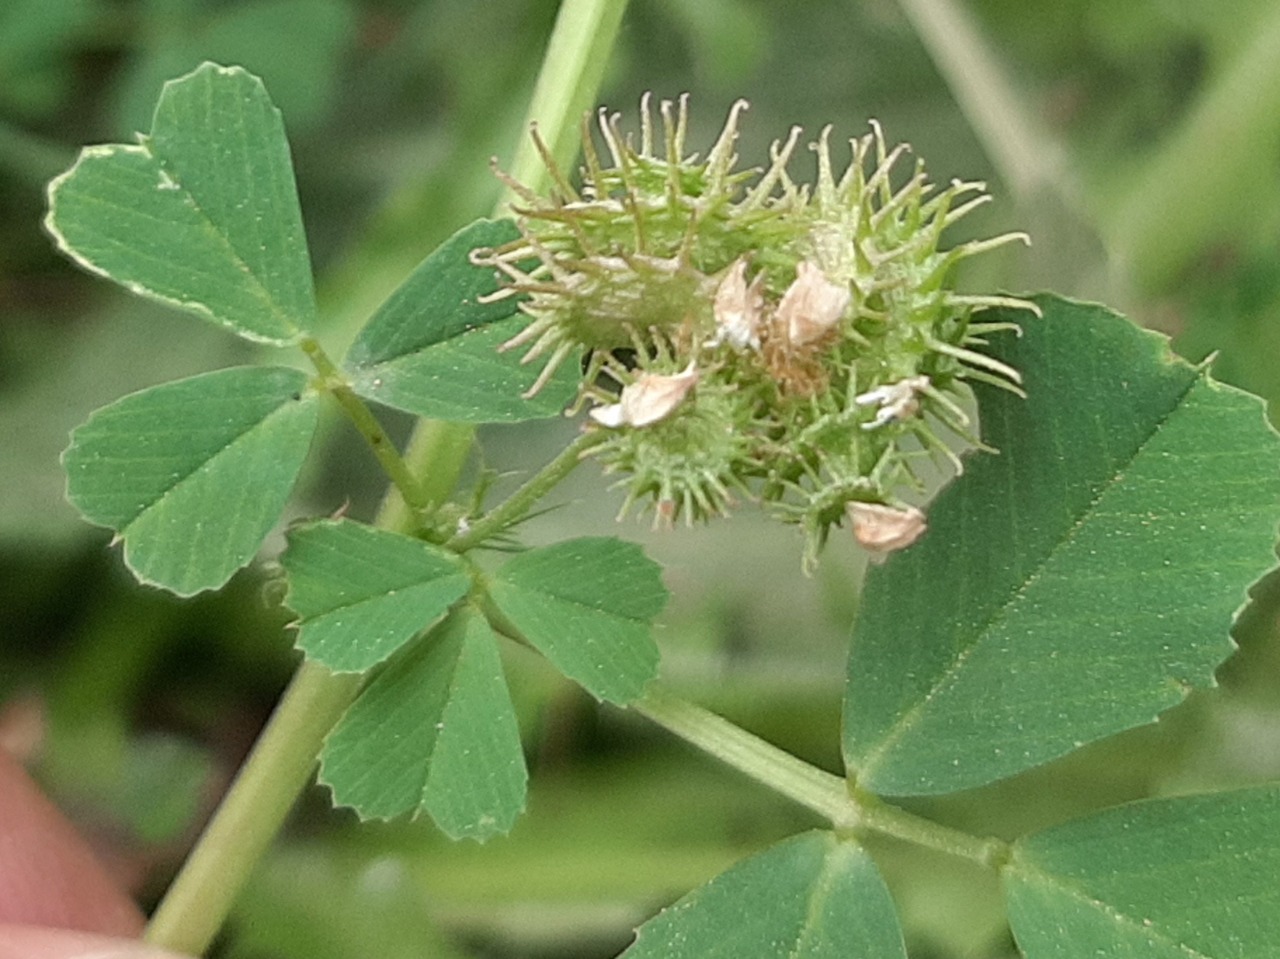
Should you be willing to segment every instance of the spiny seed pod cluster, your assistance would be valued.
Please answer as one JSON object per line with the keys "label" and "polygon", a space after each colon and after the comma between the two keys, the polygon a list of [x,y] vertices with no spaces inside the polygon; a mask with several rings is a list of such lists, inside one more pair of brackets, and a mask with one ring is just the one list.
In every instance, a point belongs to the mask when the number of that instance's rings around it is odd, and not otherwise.
{"label": "spiny seed pod cluster", "polygon": [[754,500],[806,532],[805,566],[812,566],[832,527],[848,520],[861,544],[882,553],[908,545],[924,530],[924,515],[898,498],[919,483],[912,465],[925,451],[959,463],[938,427],[974,442],[968,417],[957,400],[965,380],[980,380],[1019,392],[1019,373],[981,351],[984,336],[1002,325],[970,321],[976,308],[999,305],[1036,309],[1025,300],[958,294],[947,287],[959,260],[1025,237],[1017,232],[941,250],[942,231],[989,198],[982,183],[954,181],[940,190],[930,183],[920,161],[903,173],[904,145],[888,151],[879,125],[851,144],[851,161],[837,177],[827,127],[812,146],[817,158],[816,183],[797,185],[787,170],[801,130],[774,144],[766,169],[736,170],[735,144],[745,100],[734,104],[722,132],[705,158],[686,154],[687,98],[661,104],[656,125],[647,96],[642,102],[639,144],[621,131],[618,114],[598,113],[603,158],[584,119],[582,185],[574,187],[533,132],[555,186],[543,197],[498,172],[515,193],[520,239],[500,248],[474,251],[473,261],[496,268],[505,279],[496,297],[519,296],[529,325],[501,348],[524,350],[523,361],[543,364],[534,393],[565,363],[584,364],[578,404],[590,406],[587,428],[608,432],[591,452],[627,491],[622,515],[636,503],[653,504],[656,521],[701,520],[726,513],[740,500]]}

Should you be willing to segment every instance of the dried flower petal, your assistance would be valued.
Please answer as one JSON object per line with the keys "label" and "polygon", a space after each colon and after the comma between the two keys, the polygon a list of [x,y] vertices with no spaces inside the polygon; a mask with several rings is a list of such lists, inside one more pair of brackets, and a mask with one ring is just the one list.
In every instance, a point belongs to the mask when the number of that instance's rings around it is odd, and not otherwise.
{"label": "dried flower petal", "polygon": [[926,530],[927,525],[924,513],[914,507],[897,508],[882,504],[853,501],[846,506],[851,519],[854,537],[860,546],[874,553],[887,554],[906,548],[916,541]]}
{"label": "dried flower petal", "polygon": [[725,341],[739,351],[748,347],[759,350],[760,342],[759,333],[764,302],[762,292],[763,275],[758,275],[754,281],[748,285],[745,273],[747,264],[745,258],[739,258],[731,267],[719,284],[714,298],[713,309],[717,332],[710,345],[714,346]]}
{"label": "dried flower petal", "polygon": [[861,406],[879,405],[873,422],[863,424],[863,429],[874,429],[892,422],[898,422],[915,415],[919,408],[918,394],[931,386],[929,376],[918,375],[884,385],[856,396],[853,401]]}
{"label": "dried flower petal", "polygon": [[776,319],[788,343],[794,347],[802,347],[820,340],[839,323],[849,306],[852,298],[848,287],[837,284],[828,279],[820,267],[806,259],[797,263],[796,278],[784,293],[778,305]]}
{"label": "dried flower petal", "polygon": [[623,388],[618,402],[590,410],[589,415],[599,424],[612,428],[623,426],[644,427],[665,419],[679,406],[698,381],[700,374],[691,363],[683,372],[673,375],[644,374]]}

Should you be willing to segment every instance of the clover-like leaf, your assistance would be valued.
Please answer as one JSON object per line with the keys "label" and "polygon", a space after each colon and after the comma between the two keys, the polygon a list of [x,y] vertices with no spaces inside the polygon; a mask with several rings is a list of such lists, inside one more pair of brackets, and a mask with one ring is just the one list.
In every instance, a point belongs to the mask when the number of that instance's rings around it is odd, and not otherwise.
{"label": "clover-like leaf", "polygon": [[1026,959],[1074,959],[1084,955],[1110,959],[1263,959],[1274,955],[1280,935],[1280,843],[1280,787],[1270,786],[1214,794],[1145,801],[1111,809],[1020,839],[1003,874],[1010,923]]}
{"label": "clover-like leaf", "polygon": [[313,522],[289,530],[288,547],[280,559],[290,582],[285,604],[299,614],[299,648],[333,672],[363,672],[387,658],[412,637],[438,622],[469,589],[471,580],[460,560],[453,554],[417,539],[340,518]]}
{"label": "clover-like leaf", "polygon": [[939,793],[976,786],[1047,761],[1087,742],[1151,721],[1195,687],[1212,686],[1214,670],[1233,650],[1227,631],[1252,582],[1275,564],[1276,527],[1280,514],[1280,440],[1265,422],[1260,401],[1173,357],[1163,336],[1141,330],[1103,308],[1043,297],[1043,319],[1014,311],[992,311],[983,320],[1017,322],[1023,335],[1001,334],[992,351],[1023,374],[1028,398],[979,386],[983,436],[999,453],[978,456],[931,507],[926,537],[868,575],[851,651],[844,714],[845,758],[863,787],[890,795]]}
{"label": "clover-like leaf", "polygon": [[62,250],[87,269],[111,279],[135,293],[190,311],[251,340],[276,344],[294,343],[313,323],[315,308],[309,260],[283,122],[259,80],[241,69],[206,63],[190,74],[166,84],[157,105],[151,132],[137,143],[85,147],[73,167],[50,183],[47,226]]}
{"label": "clover-like leaf", "polygon": [[90,522],[115,530],[124,542],[124,560],[140,580],[185,596],[221,586],[238,569],[250,561],[280,515],[308,451],[317,420],[316,396],[306,393],[307,375],[288,368],[246,367],[218,371],[140,391],[96,411],[87,422],[75,430],[63,460],[68,479],[68,498]]}
{"label": "clover-like leaf", "polygon": [[353,344],[345,360],[355,391],[363,397],[422,416],[453,421],[480,422],[508,422],[556,416],[573,396],[575,386],[568,368],[529,400],[521,397],[537,377],[538,367],[520,364],[520,352],[499,352],[499,346],[516,334],[528,321],[517,314],[518,300],[510,297],[489,302],[483,300],[499,288],[493,269],[472,265],[469,256],[474,248],[498,246],[520,236],[510,220],[478,220],[455,234],[434,250],[376,312]]}
{"label": "clover-like leaf", "polygon": [[659,658],[650,623],[666,603],[667,592],[661,581],[660,569],[637,545],[612,538],[581,538],[522,553],[498,569],[489,585],[490,595],[503,615],[560,670],[598,698],[622,705],[640,696],[646,684],[655,676]]}
{"label": "clover-like leaf", "polygon": [[693,892],[640,927],[636,942],[619,959],[890,959],[907,957],[902,934],[891,897],[874,863],[860,845],[825,832],[810,832],[784,841],[740,863]]}
{"label": "clover-like leaf", "polygon": [[331,786],[336,803],[353,807],[364,818],[386,819],[426,811],[448,836],[481,840],[508,831],[523,808],[527,778],[516,721],[492,631],[481,615],[462,607],[432,631],[422,644],[393,659],[353,704],[330,735],[323,750],[321,780]]}

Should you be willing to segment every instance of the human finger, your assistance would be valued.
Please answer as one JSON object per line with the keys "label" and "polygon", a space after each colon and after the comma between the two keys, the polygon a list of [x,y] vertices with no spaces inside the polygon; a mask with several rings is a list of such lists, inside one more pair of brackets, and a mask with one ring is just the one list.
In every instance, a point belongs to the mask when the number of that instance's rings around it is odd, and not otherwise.
{"label": "human finger", "polygon": [[28,925],[0,925],[0,959],[184,959],[177,954],[138,942],[77,931],[54,929]]}
{"label": "human finger", "polygon": [[0,923],[15,923],[68,929],[119,937],[137,937],[143,928],[143,916],[125,893],[117,888],[72,826],[38,789],[18,763],[0,749]]}

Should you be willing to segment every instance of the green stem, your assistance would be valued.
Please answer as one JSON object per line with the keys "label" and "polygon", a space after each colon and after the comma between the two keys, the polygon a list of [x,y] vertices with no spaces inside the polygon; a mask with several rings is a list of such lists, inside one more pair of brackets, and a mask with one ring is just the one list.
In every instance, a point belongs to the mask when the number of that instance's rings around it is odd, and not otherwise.
{"label": "green stem", "polygon": [[[474,440],[474,428],[471,424],[436,420],[425,420],[420,422],[412,435],[403,455],[406,466],[412,475],[420,478],[421,491],[431,510],[444,503],[459,481]],[[393,486],[388,489],[375,522],[382,528],[403,530],[412,529],[416,522],[398,489]]]}
{"label": "green stem", "polygon": [[925,818],[884,802],[876,796],[855,788],[850,792],[858,807],[861,827],[951,855],[967,859],[987,868],[998,869],[1009,858],[1010,852],[1007,842],[993,838],[976,836]]}
{"label": "green stem", "polygon": [[967,6],[954,0],[899,0],[899,5],[915,29],[1002,180],[1024,201],[1045,187],[1062,193],[1070,206],[1074,206],[1074,184],[1070,182],[1063,147],[1039,122],[1037,111],[1029,108],[1024,88],[1011,75],[997,54],[997,48],[984,37]]}
{"label": "green stem", "polygon": [[445,548],[461,553],[476,546],[522,519],[537,502],[564,479],[579,463],[587,451],[609,438],[603,430],[581,434],[552,460],[496,508],[482,516],[464,532],[460,532],[445,543]]}
{"label": "green stem", "polygon": [[809,764],[706,709],[658,690],[652,685],[646,696],[629,707],[704,751],[829,820],[838,828],[853,829],[860,824],[859,810],[850,799],[844,779]]}
{"label": "green stem", "polygon": [[[525,129],[536,126],[553,159],[562,169],[570,166],[579,148],[579,121],[594,103],[627,6],[627,0],[564,0],[560,6],[526,116]],[[509,173],[512,178],[538,193],[550,184],[550,175],[530,136],[520,136]],[[474,427],[466,424],[450,424],[455,430],[450,439],[455,446],[470,445],[474,438]],[[492,216],[505,217],[513,196],[508,189],[495,205]],[[433,420],[421,420],[409,444],[412,449],[421,433],[438,429]]]}
{"label": "green stem", "polygon": [[628,707],[761,783],[826,818],[838,830],[878,832],[972,861],[989,868],[998,868],[1008,857],[1008,845],[999,840],[974,836],[883,803],[877,796],[849,787],[845,780],[803,761],[708,710],[652,687],[646,697]]}
{"label": "green stem", "polygon": [[[153,945],[194,954],[203,953],[220,927],[235,898],[312,774],[323,739],[358,693],[361,676],[333,673],[304,661],[235,781],[174,881],[148,927],[146,937]],[[563,0],[530,108],[530,122],[537,121],[558,162],[569,165],[577,142],[561,133],[594,101],[627,0]],[[397,493],[408,505],[440,503],[452,489],[465,463],[475,431],[470,425],[426,422],[417,427],[406,454],[413,467],[430,466],[426,481],[396,485],[384,501],[377,520],[380,527],[406,529],[407,510],[395,503]],[[527,137],[522,136],[514,171],[535,187],[542,182],[541,165],[529,166]]]}
{"label": "green stem", "polygon": [[304,660],[217,811],[147,926],[145,940],[157,946],[194,955],[202,953],[213,939],[237,895],[309,779],[324,736],[355,697],[361,678],[358,674],[333,674],[316,664]]}
{"label": "green stem", "polygon": [[[626,0],[566,0],[561,5],[526,117],[526,127],[536,125],[553,158],[562,169],[569,166],[579,147],[579,123],[582,116],[592,108],[627,5]],[[520,141],[509,172],[512,178],[537,192],[542,192],[551,180],[530,136],[523,136]],[[504,216],[511,196],[507,194],[498,204],[494,216]]]}
{"label": "green stem", "polygon": [[314,365],[324,386],[368,444],[404,504],[420,518],[426,515],[434,505],[416,476],[409,468],[390,437],[364,401],[353,392],[345,376],[314,338],[305,337],[299,345]]}
{"label": "green stem", "polygon": [[[527,111],[525,129],[536,125],[555,162],[563,168],[569,166],[579,150],[578,123],[595,101],[627,4],[627,0],[564,0],[560,6]],[[458,423],[447,424],[423,419],[410,439],[408,457],[416,466],[420,461],[412,451],[434,452],[438,443],[446,443],[459,472],[474,439],[475,426]],[[509,173],[513,178],[536,192],[546,189],[551,177],[530,136],[521,134]],[[505,191],[492,212],[493,217],[508,216],[511,193]],[[441,459],[430,460],[434,471],[449,473]],[[455,486],[456,472],[447,484],[444,495]]]}

